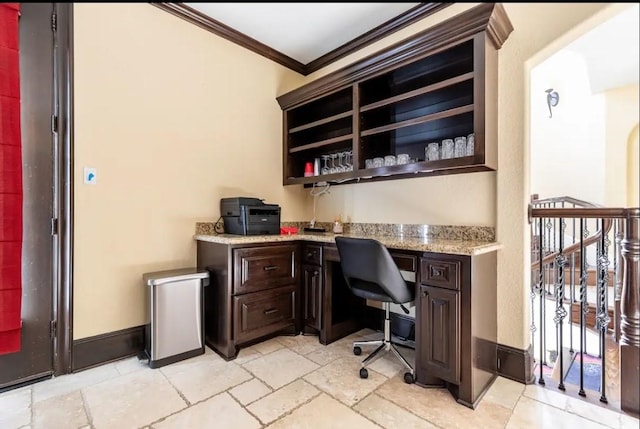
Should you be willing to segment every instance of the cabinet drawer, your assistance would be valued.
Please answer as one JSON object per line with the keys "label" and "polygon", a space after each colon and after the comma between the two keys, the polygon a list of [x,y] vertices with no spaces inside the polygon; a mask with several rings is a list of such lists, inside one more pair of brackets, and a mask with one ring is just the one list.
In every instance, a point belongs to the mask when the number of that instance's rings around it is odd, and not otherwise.
{"label": "cabinet drawer", "polygon": [[428,258],[421,258],[421,283],[433,286],[443,287],[449,289],[460,290],[460,276],[461,272],[460,265],[460,261],[441,260]]}
{"label": "cabinet drawer", "polygon": [[285,245],[280,246],[234,249],[234,295],[263,290],[295,283],[296,279],[295,264],[295,245]]}
{"label": "cabinet drawer", "polygon": [[284,329],[295,324],[295,286],[291,285],[275,289],[252,293],[234,297],[234,336],[238,344]]}
{"label": "cabinet drawer", "polygon": [[303,246],[302,255],[302,263],[305,264],[317,265],[321,265],[322,247],[321,245],[313,245],[307,244]]}

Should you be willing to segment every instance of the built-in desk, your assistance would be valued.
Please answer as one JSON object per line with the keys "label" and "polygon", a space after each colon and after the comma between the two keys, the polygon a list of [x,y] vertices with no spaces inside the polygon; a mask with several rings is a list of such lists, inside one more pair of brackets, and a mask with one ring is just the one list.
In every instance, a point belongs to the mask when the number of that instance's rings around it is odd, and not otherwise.
{"label": "built-in desk", "polygon": [[[366,303],[349,292],[343,280],[333,234],[313,234],[246,236],[220,235],[197,235],[197,266],[211,271],[211,286],[205,289],[205,337],[207,345],[228,360],[235,358],[240,347],[283,333],[317,332],[321,343],[328,344],[362,328]],[[416,358],[415,367],[416,383],[424,386],[445,385],[460,403],[473,408],[495,376],[497,328],[496,301],[496,252],[500,247],[499,243],[473,240],[451,240],[420,237],[386,236],[342,234],[348,236],[377,239],[389,248],[401,270],[415,272],[416,284]]]}

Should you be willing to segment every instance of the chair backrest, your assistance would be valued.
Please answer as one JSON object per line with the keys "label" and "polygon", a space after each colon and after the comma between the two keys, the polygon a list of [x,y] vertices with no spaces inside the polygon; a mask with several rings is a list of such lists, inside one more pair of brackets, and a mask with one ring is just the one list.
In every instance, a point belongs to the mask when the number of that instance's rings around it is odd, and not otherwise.
{"label": "chair backrest", "polygon": [[337,236],[335,240],[341,262],[341,267],[346,281],[349,287],[353,288],[354,280],[360,280],[376,284],[385,291],[387,295],[391,297],[395,303],[403,303],[410,302],[413,298],[413,294],[392,257],[387,248],[378,241],[373,239],[356,238]]}

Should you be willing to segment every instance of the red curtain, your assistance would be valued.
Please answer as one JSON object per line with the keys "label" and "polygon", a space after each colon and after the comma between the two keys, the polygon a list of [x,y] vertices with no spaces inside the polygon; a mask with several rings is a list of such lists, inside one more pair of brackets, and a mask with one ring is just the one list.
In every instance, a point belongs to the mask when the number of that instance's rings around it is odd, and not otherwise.
{"label": "red curtain", "polygon": [[19,3],[0,3],[0,354],[12,353],[20,350],[21,338],[21,288],[22,284],[21,273],[22,236],[22,171],[20,111],[19,58],[18,29]]}

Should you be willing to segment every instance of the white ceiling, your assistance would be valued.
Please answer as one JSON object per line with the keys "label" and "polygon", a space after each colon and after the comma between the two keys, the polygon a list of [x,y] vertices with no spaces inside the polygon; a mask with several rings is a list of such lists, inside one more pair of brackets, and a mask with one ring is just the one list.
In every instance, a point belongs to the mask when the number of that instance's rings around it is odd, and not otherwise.
{"label": "white ceiling", "polygon": [[416,6],[421,3],[183,3],[186,5],[292,58],[305,65],[312,61]]}
{"label": "white ceiling", "polygon": [[640,9],[638,3],[596,27],[566,47],[566,49],[580,54],[586,62],[592,92],[596,93],[632,84],[638,84],[640,72],[639,66],[640,60]]}
{"label": "white ceiling", "polygon": [[[303,64],[307,64],[416,6],[421,3],[184,3],[188,6],[226,25]],[[592,89],[594,93],[638,82],[640,42],[639,27],[640,6],[636,3],[622,13],[595,28],[565,48],[578,53],[585,58]]]}

